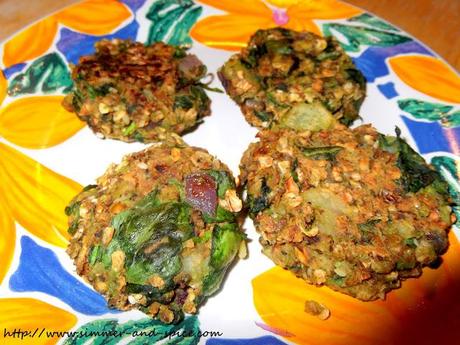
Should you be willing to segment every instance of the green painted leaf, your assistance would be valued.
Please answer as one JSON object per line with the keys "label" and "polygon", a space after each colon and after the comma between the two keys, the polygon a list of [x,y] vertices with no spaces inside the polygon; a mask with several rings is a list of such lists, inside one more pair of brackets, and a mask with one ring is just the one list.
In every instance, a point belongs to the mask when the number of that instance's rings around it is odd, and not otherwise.
{"label": "green painted leaf", "polygon": [[419,100],[415,99],[403,99],[398,101],[398,105],[400,109],[410,114],[414,117],[418,119],[422,119],[430,121],[440,121],[442,126],[447,127],[455,127],[460,126],[460,111],[449,113],[453,108],[453,106],[443,104],[439,103],[433,103]]}
{"label": "green painted leaf", "polygon": [[358,52],[362,46],[384,46],[384,47],[397,45],[412,40],[409,37],[399,34],[361,26],[346,25],[337,23],[330,23],[323,26],[324,35],[332,35],[336,37],[346,51],[351,52]]}
{"label": "green painted leaf", "polygon": [[437,103],[432,103],[418,100],[414,99],[403,99],[398,101],[398,105],[400,109],[409,113],[415,117],[419,119],[424,119],[432,121],[437,121],[442,119],[449,111],[454,107],[450,106]]}
{"label": "green painted leaf", "polygon": [[201,14],[202,10],[202,7],[197,5],[191,0],[157,0],[153,2],[146,16],[152,23],[150,27],[147,42],[149,44],[159,41],[174,45],[192,44],[192,41],[189,35],[189,31]]}
{"label": "green painted leaf", "polygon": [[442,176],[449,186],[449,192],[454,201],[460,205],[460,160],[455,160],[449,157],[445,156],[437,156],[432,158],[431,163]]}
{"label": "green painted leaf", "polygon": [[121,342],[132,345],[153,344],[160,342],[165,345],[181,344],[182,345],[194,345],[198,344],[200,336],[199,322],[197,316],[191,316],[176,324],[163,324],[162,322],[148,318],[130,321],[120,324],[118,320],[114,319],[105,319],[92,321],[82,326],[75,332],[76,336],[67,338],[63,344],[66,345],[81,345],[89,343],[93,345],[113,345]]}
{"label": "green painted leaf", "polygon": [[454,225],[457,227],[460,227],[460,207],[458,206],[453,206],[452,209],[455,215],[457,220]]}
{"label": "green painted leaf", "polygon": [[354,17],[348,19],[348,21],[362,23],[377,29],[389,31],[399,31],[397,28],[376,17],[366,13],[365,13],[358,16]]}
{"label": "green painted leaf", "polygon": [[59,54],[55,53],[51,53],[37,59],[27,68],[25,72],[19,74],[10,81],[8,89],[8,94],[11,96],[15,96],[23,94],[31,94],[40,92],[47,93],[66,93],[71,90],[73,83],[71,79],[70,72],[66,64]]}
{"label": "green painted leaf", "polygon": [[460,228],[460,160],[455,160],[449,157],[445,156],[436,156],[431,159],[431,163],[441,175],[448,185],[449,194],[452,198],[455,205],[453,208],[453,210],[457,218],[456,226]]}
{"label": "green painted leaf", "polygon": [[460,110],[448,114],[446,117],[446,120],[443,122],[441,123],[445,126],[452,127],[459,127],[460,125]]}

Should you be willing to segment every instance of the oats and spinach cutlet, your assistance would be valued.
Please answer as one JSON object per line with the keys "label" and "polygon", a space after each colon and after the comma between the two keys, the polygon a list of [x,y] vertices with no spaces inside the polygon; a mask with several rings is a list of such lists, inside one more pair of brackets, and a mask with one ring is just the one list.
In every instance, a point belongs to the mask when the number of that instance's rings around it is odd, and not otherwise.
{"label": "oats and spinach cutlet", "polygon": [[207,69],[195,55],[187,54],[186,49],[159,42],[149,45],[127,40],[101,40],[95,44],[95,54],[81,57],[78,64],[72,67],[73,90],[64,99],[63,106],[68,110],[75,113],[83,121],[99,136],[126,141],[153,142],[161,140],[170,132],[180,134],[191,130],[201,123],[203,117],[210,114],[210,101],[200,80],[206,75]]}
{"label": "oats and spinach cutlet", "polygon": [[396,137],[380,134],[368,124],[352,130],[340,124],[328,131],[263,130],[259,134],[259,141],[250,145],[241,162],[241,183],[246,185],[248,211],[254,221],[264,253],[278,265],[291,271],[311,284],[324,285],[362,300],[372,300],[385,297],[385,293],[400,286],[402,279],[420,276],[423,266],[435,264],[448,245],[447,232],[454,221],[446,184],[432,167],[401,138],[398,129]]}
{"label": "oats and spinach cutlet", "polygon": [[310,112],[322,114],[331,114],[345,125],[351,124],[358,116],[358,112],[365,95],[365,79],[360,71],[356,68],[351,59],[343,50],[338,42],[332,37],[321,37],[311,32],[298,32],[282,28],[274,28],[265,30],[258,30],[251,38],[246,48],[234,55],[220,68],[218,75],[227,93],[240,107],[246,119],[251,125],[261,128],[269,128],[274,125],[283,125],[286,117],[293,112]]}
{"label": "oats and spinach cutlet", "polygon": [[166,323],[180,322],[185,313],[195,313],[206,298],[218,290],[227,271],[236,258],[245,255],[245,237],[240,228],[239,212],[243,205],[236,191],[234,177],[225,165],[202,149],[187,146],[180,141],[174,143],[170,141],[159,145],[152,146],[143,151],[125,156],[120,164],[111,166],[95,185],[90,185],[74,198],[66,209],[66,213],[69,217],[69,231],[72,236],[67,252],[76,264],[77,272],[108,300],[109,306],[121,310],[138,309]]}

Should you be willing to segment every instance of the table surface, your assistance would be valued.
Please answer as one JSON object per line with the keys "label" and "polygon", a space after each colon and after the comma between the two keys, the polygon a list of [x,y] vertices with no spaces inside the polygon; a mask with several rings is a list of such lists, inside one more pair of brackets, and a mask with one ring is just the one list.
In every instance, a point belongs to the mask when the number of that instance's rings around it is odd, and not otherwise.
{"label": "table surface", "polygon": [[[380,0],[345,0],[349,3],[369,11],[387,20],[422,41],[451,64],[456,70],[460,71],[460,21],[458,16],[460,12],[460,0]],[[12,0],[0,0],[0,41],[4,40],[16,31],[45,15],[76,2],[76,0],[34,0],[30,1]]]}

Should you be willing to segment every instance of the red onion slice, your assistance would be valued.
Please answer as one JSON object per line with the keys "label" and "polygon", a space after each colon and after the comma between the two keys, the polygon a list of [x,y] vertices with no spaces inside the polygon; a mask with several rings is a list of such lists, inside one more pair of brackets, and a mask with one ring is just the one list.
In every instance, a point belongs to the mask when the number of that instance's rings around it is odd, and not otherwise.
{"label": "red onion slice", "polygon": [[187,202],[194,208],[200,210],[200,211],[209,215],[214,216],[216,211],[217,201],[217,191],[216,193],[217,186],[216,182],[213,177],[205,173],[196,173],[186,176],[185,181],[185,197]]}

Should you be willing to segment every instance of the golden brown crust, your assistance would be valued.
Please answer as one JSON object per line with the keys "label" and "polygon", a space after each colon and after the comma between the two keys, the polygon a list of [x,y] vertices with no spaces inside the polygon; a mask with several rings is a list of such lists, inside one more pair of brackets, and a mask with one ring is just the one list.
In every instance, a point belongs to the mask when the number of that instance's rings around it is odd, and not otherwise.
{"label": "golden brown crust", "polygon": [[361,72],[357,70],[352,61],[333,37],[324,38],[309,32],[299,32],[278,27],[258,31],[252,36],[247,45],[241,52],[233,55],[220,69],[218,75],[229,96],[239,105],[246,119],[250,124],[259,128],[269,128],[283,123],[298,106],[310,105],[319,112],[325,113],[349,126],[358,116],[358,111],[365,96],[365,80]]}
{"label": "golden brown crust", "polygon": [[249,207],[265,253],[277,264],[293,272],[312,284],[325,285],[363,300],[382,298],[388,290],[398,287],[401,279],[421,275],[421,267],[434,262],[447,246],[447,230],[451,225],[449,201],[445,193],[437,191],[433,184],[414,192],[406,192],[401,184],[402,171],[398,166],[398,153],[385,151],[378,143],[382,137],[369,124],[352,130],[340,125],[330,131],[310,132],[297,132],[290,130],[259,132],[260,141],[251,145],[245,153],[241,162],[241,181],[247,188]]}
{"label": "golden brown crust", "polygon": [[[88,187],[73,199],[66,211],[69,216],[70,231],[73,235],[67,251],[76,264],[77,273],[82,276],[107,298],[110,306],[123,310],[137,308],[165,322],[177,322],[186,313],[195,313],[202,301],[219,287],[226,270],[236,256],[239,243],[244,237],[239,228],[236,217],[240,209],[220,209],[221,202],[234,203],[240,198],[234,193],[235,185],[230,170],[222,163],[203,149],[188,146],[177,137],[169,142],[152,146],[142,151],[125,156],[120,164],[110,166],[106,173],[97,180],[97,185]],[[215,251],[219,252],[218,244],[230,246],[224,262],[217,262]],[[210,188],[200,184],[205,179],[214,181]],[[187,196],[187,188],[195,193],[191,196]]]}
{"label": "golden brown crust", "polygon": [[146,46],[142,43],[115,39],[111,41],[103,40],[97,42],[95,54],[81,57],[78,64],[72,68],[72,78],[74,82],[74,89],[65,99],[63,103],[65,108],[77,114],[80,119],[86,122],[95,133],[101,136],[126,141],[154,142],[163,139],[166,133],[172,132],[180,134],[196,126],[201,118],[210,114],[210,102],[199,81],[206,73],[206,67],[193,55],[186,54],[185,50],[159,42]]}

